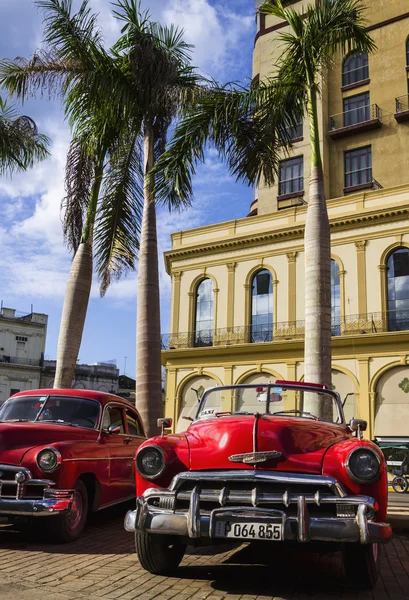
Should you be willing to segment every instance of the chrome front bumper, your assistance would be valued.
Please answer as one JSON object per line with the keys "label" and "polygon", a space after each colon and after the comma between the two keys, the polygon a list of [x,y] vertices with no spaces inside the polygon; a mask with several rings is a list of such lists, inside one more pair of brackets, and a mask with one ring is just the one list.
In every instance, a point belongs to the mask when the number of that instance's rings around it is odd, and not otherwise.
{"label": "chrome front bumper", "polygon": [[[370,543],[388,541],[392,533],[390,525],[386,523],[379,523],[372,520],[375,513],[375,500],[367,496],[348,496],[337,482],[329,477],[309,476],[300,476],[282,473],[277,475],[252,471],[237,472],[208,472],[180,474],[173,480],[169,489],[149,489],[136,500],[136,510],[127,512],[124,523],[126,531],[135,531],[183,536],[193,539],[214,537],[215,525],[218,519],[232,519],[237,518],[241,521],[268,521],[281,522],[283,527],[283,541],[296,541],[305,543],[310,541]],[[228,506],[228,497],[220,495],[220,507],[204,513],[200,506],[200,480],[218,479],[228,483],[230,474],[235,480],[283,482],[287,480],[292,483],[304,482],[310,484],[328,485],[333,493],[328,495],[294,494],[268,494],[268,500],[272,505],[284,502],[285,506],[296,503],[296,514],[288,515],[285,510],[254,506],[257,502],[257,494],[252,494],[255,499],[253,506]],[[355,507],[357,513],[352,516],[323,517],[311,515],[307,505],[314,503],[319,505],[335,504],[341,508],[349,505]],[[175,510],[175,500],[181,480],[193,480],[196,474],[197,484],[190,493],[188,510]],[[151,501],[158,503],[158,498],[162,507],[154,506]],[[261,501],[265,503],[265,497]]]}
{"label": "chrome front bumper", "polygon": [[11,516],[28,516],[32,517],[41,516],[48,516],[55,515],[67,512],[71,509],[72,501],[72,493],[69,498],[63,499],[24,499],[20,500],[10,499],[0,499],[0,515]]}
{"label": "chrome front bumper", "polygon": [[[0,515],[9,516],[28,516],[32,517],[39,516],[47,516],[56,515],[70,510],[73,499],[73,490],[66,490],[54,489],[55,482],[44,479],[34,479],[29,469],[23,467],[0,464]],[[33,493],[33,490],[38,490],[38,492]],[[4,493],[5,488],[8,492]]]}

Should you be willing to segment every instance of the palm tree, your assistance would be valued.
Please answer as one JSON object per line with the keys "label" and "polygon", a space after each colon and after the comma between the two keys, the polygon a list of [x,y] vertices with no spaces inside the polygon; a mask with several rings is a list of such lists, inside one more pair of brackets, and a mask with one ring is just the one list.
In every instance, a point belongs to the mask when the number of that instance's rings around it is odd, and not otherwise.
{"label": "palm tree", "polygon": [[[70,386],[81,339],[91,285],[93,240],[102,292],[106,290],[112,275],[119,276],[125,269],[133,267],[138,232],[137,221],[143,211],[140,239],[138,280],[136,402],[149,435],[157,432],[156,420],[162,413],[161,355],[158,262],[153,166],[165,149],[169,127],[185,105],[190,105],[201,92],[200,84],[203,80],[196,75],[190,63],[190,47],[183,41],[182,32],[173,27],[167,28],[151,21],[148,13],[142,13],[136,0],[119,0],[113,14],[123,22],[122,37],[108,53],[103,49],[94,16],[89,11],[88,0],[84,0],[78,13],[71,16],[71,0],[38,0],[37,4],[46,10],[46,34],[47,50],[37,53],[31,61],[3,61],[0,65],[0,78],[10,91],[22,97],[39,89],[53,92],[56,85],[64,94],[65,110],[74,131],[73,140],[67,162],[67,192],[65,222],[66,239],[75,252],[65,299],[57,360],[56,386]],[[172,208],[179,208],[184,202],[169,187],[157,198]]]}
{"label": "palm tree", "polygon": [[0,97],[0,175],[11,174],[16,171],[21,170],[25,170],[33,166],[35,162],[43,160],[49,156],[48,148],[49,144],[49,140],[47,136],[39,133],[36,124],[30,117],[18,114],[16,110]]}
{"label": "palm tree", "polygon": [[[324,178],[319,138],[317,103],[320,93],[320,83],[334,55],[340,51],[344,53],[354,50],[364,53],[373,52],[375,44],[365,27],[364,8],[359,0],[316,0],[315,6],[308,6],[304,15],[292,9],[284,7],[282,0],[268,1],[261,9],[267,14],[273,15],[287,22],[290,30],[278,36],[283,48],[278,67],[280,80],[296,93],[298,89],[308,117],[310,136],[310,174],[309,195],[304,238],[305,262],[305,329],[304,380],[331,385],[331,276],[330,229],[324,189]],[[308,398],[308,411],[325,416],[326,411],[315,394]]]}
{"label": "palm tree", "polygon": [[136,404],[146,425],[148,436],[157,433],[157,418],[162,415],[161,354],[158,259],[156,220],[156,201],[162,200],[171,209],[178,209],[185,201],[166,186],[159,198],[155,194],[155,177],[164,180],[160,170],[153,176],[153,167],[165,150],[170,125],[185,107],[191,104],[200,93],[199,84],[203,82],[190,64],[190,46],[183,41],[183,32],[172,26],[168,28],[151,21],[148,13],[140,12],[140,5],[133,0],[118,0],[117,6],[120,10],[113,13],[124,22],[123,35],[114,49],[124,56],[125,74],[132,81],[133,109],[140,118],[138,133],[143,147],[143,213],[140,243],[137,294],[137,324],[136,347],[137,357],[136,380]]}
{"label": "palm tree", "polygon": [[[252,184],[262,176],[269,186],[276,178],[279,158],[289,145],[282,130],[283,125],[292,125],[303,112],[307,112],[310,134],[311,158],[310,188],[304,240],[305,250],[305,380],[329,385],[331,381],[331,317],[330,238],[329,223],[325,197],[323,172],[319,141],[317,102],[320,95],[320,83],[335,53],[356,50],[367,53],[375,50],[375,45],[365,27],[364,9],[359,0],[316,0],[314,6],[307,7],[303,14],[283,5],[282,0],[266,1],[260,10],[288,22],[289,29],[279,35],[277,42],[283,50],[276,66],[276,75],[262,84],[255,85],[248,91],[233,91],[224,97],[217,94],[206,98],[193,113],[180,124],[176,131],[173,145],[162,159],[168,185],[175,188],[180,194],[191,194],[191,176],[185,174],[186,170],[192,173],[197,162],[203,159],[202,147],[207,140],[214,143],[236,177]],[[305,398],[309,410],[315,414],[325,416],[325,408],[315,399]]]}
{"label": "palm tree", "polygon": [[71,387],[82,337],[92,281],[94,250],[97,269],[101,285],[101,296],[105,293],[112,279],[117,279],[126,271],[134,268],[139,241],[139,229],[141,212],[140,159],[141,152],[133,130],[135,118],[126,119],[112,100],[111,94],[119,98],[127,87],[117,57],[104,51],[95,16],[89,11],[88,0],[84,0],[76,14],[71,13],[72,4],[70,0],[40,0],[36,3],[44,10],[46,49],[38,51],[30,60],[19,58],[14,61],[2,60],[0,66],[0,77],[7,90],[23,99],[39,91],[53,96],[64,95],[65,113],[74,132],[67,159],[65,183],[67,194],[62,203],[64,211],[63,230],[66,243],[74,255],[68,279],[62,314],[57,354],[57,366],[54,387]]}

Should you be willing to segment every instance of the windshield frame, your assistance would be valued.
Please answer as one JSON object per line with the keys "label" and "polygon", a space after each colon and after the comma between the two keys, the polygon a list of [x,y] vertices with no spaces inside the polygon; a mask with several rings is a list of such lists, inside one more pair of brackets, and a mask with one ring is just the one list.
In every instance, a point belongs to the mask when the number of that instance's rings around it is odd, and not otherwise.
{"label": "windshield frame", "polygon": [[[340,395],[336,392],[327,388],[310,384],[306,385],[301,382],[299,384],[291,383],[285,383],[281,380],[278,384],[273,382],[269,383],[241,384],[222,386],[214,386],[205,390],[199,404],[194,421],[200,420],[199,415],[203,409],[208,395],[215,391],[256,388],[267,388],[267,400],[264,406],[266,411],[259,414],[273,416],[269,411],[270,407],[270,389],[279,387],[285,390],[324,393],[333,397],[337,409],[339,422],[325,420],[319,419],[320,422],[329,423],[337,425],[346,425],[346,423],[341,400]],[[294,417],[303,418],[308,418],[301,415],[294,415]],[[289,416],[283,413],[282,416]],[[231,412],[233,417],[235,412]]]}
{"label": "windshield frame", "polygon": [[[42,406],[39,410],[34,420],[22,421],[29,423],[35,423],[75,427],[90,430],[98,430],[101,422],[101,414],[102,410],[101,403],[97,400],[93,398],[89,398],[75,395],[63,394],[23,394],[18,396],[13,396],[9,398],[0,406],[0,410],[8,404],[14,401],[24,398],[41,398],[45,396],[46,398]],[[92,402],[98,405],[98,413],[94,427],[89,427],[82,425],[77,425],[67,422],[55,420],[48,420],[40,421],[39,418],[46,406],[50,398],[57,399],[69,398],[88,401]],[[0,423],[10,423],[17,422],[12,420],[8,421],[0,421]]]}

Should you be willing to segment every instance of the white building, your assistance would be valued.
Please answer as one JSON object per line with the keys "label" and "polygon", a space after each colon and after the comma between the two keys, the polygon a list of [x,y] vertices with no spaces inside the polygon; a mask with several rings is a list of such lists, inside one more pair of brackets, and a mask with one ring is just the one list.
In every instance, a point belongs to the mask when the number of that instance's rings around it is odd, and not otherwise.
{"label": "white building", "polygon": [[1,307],[0,312],[0,404],[4,402],[9,396],[19,391],[36,388],[40,386],[41,369],[43,364],[48,316],[33,312],[29,314],[17,313],[15,309]]}
{"label": "white building", "polygon": [[[89,389],[112,393],[116,394],[119,389],[119,385],[118,381],[119,375],[119,370],[114,362],[100,362],[93,364],[77,364],[75,368],[74,380],[71,386],[76,389]],[[43,366],[39,388],[52,388],[54,384],[55,373],[56,369],[56,360],[45,360]]]}

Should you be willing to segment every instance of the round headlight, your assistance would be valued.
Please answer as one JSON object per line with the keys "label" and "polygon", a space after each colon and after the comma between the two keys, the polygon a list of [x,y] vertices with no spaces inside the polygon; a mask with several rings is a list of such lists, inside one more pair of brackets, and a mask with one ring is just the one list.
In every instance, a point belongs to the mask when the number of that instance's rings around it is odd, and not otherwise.
{"label": "round headlight", "polygon": [[38,453],[37,458],[37,463],[40,469],[45,472],[51,472],[58,468],[62,461],[61,454],[54,448],[45,448]]}
{"label": "round headlight", "polygon": [[163,450],[156,446],[150,446],[142,449],[137,455],[136,460],[137,469],[143,477],[150,479],[154,479],[160,476],[166,467]]}
{"label": "round headlight", "polygon": [[351,452],[347,461],[347,467],[352,478],[359,483],[368,483],[374,481],[378,475],[380,467],[380,461],[376,454],[371,450],[367,448],[360,448]]}

